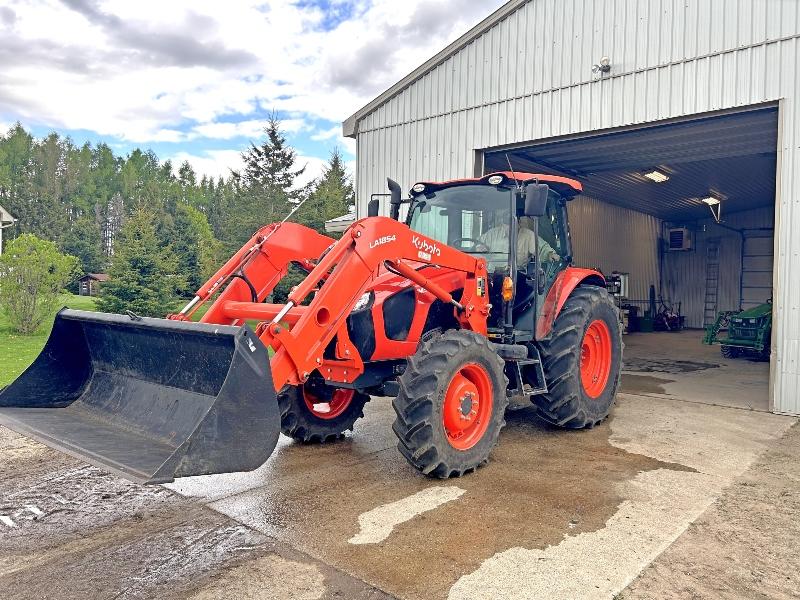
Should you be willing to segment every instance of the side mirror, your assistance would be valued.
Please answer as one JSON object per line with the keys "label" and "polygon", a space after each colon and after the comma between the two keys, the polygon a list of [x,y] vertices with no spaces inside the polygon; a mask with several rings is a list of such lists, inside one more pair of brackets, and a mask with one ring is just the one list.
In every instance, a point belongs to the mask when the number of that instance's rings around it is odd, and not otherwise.
{"label": "side mirror", "polygon": [[546,214],[547,202],[549,191],[549,185],[532,183],[526,187],[524,215],[530,217],[538,217]]}
{"label": "side mirror", "polygon": [[390,217],[395,220],[399,220],[399,212],[402,201],[401,195],[402,193],[400,185],[391,179],[387,179],[387,184],[391,193],[390,206]]}
{"label": "side mirror", "polygon": [[367,216],[372,217],[379,216],[380,207],[379,204],[379,200],[376,198],[369,201],[367,209]]}

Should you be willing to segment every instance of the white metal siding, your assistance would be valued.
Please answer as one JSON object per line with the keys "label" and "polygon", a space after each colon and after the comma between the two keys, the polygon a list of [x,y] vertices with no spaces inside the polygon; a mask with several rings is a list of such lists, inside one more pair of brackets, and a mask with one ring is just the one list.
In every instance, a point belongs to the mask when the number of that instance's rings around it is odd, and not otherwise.
{"label": "white metal siding", "polygon": [[655,217],[583,196],[579,196],[568,204],[574,261],[577,266],[596,268],[607,274],[613,271],[629,273],[629,299],[647,300],[650,284],[659,287],[659,269],[658,244],[661,221]]}
{"label": "white metal siding", "polygon": [[[741,238],[738,233],[718,226],[711,218],[697,223],[699,230],[693,233],[694,245],[692,252],[669,252],[665,254],[662,273],[665,295],[674,302],[681,301],[687,327],[703,328],[703,321],[706,273],[706,250],[710,240],[719,240],[719,285],[717,310],[738,310],[742,304],[739,287],[741,268]],[[771,207],[723,215],[723,224],[738,229],[747,229],[746,234],[750,237],[763,236],[772,241],[772,231],[767,231],[774,226],[774,213]],[[745,307],[752,306],[756,298],[761,298],[758,304],[763,303],[769,296],[762,297],[765,291],[759,296],[754,292],[750,303],[745,302]],[[768,288],[772,287],[772,273],[768,275]],[[749,271],[755,270],[755,265],[747,264]],[[767,283],[761,276],[758,283]]]}
{"label": "white metal siding", "polygon": [[[392,176],[407,186],[419,179],[441,179],[473,175],[474,150],[659,120],[771,101],[781,101],[782,136],[779,151],[779,234],[776,240],[776,323],[773,397],[776,411],[800,415],[800,318],[800,287],[789,284],[800,272],[800,151],[800,76],[800,2],[790,0],[531,0],[357,122],[358,156],[356,175],[360,214],[364,214],[370,192],[384,191],[386,176]],[[601,78],[593,77],[589,69],[603,54],[611,57],[612,73]]]}

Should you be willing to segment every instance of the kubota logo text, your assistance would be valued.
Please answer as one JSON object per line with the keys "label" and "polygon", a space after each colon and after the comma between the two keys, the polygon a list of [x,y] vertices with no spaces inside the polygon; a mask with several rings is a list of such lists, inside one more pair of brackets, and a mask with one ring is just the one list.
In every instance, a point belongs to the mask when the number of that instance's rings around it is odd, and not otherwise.
{"label": "kubota logo text", "polygon": [[441,250],[435,242],[431,244],[430,242],[417,236],[413,236],[412,243],[418,251],[418,258],[425,260],[431,260],[433,256],[441,256]]}
{"label": "kubota logo text", "polygon": [[380,245],[395,241],[396,241],[396,235],[390,235],[389,236],[385,236],[378,238],[370,243],[368,248],[372,249]]}

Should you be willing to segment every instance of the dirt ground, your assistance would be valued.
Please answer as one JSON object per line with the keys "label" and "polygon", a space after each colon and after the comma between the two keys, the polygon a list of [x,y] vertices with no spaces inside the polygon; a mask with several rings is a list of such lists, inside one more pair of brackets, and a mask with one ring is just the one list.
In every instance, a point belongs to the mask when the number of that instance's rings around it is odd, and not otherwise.
{"label": "dirt ground", "polygon": [[58,599],[194,598],[199,599],[243,598],[302,600],[344,598],[379,600],[390,596],[185,497],[163,488],[138,486],[106,474],[0,427],[0,516],[7,518],[0,525],[0,596],[5,600]]}
{"label": "dirt ground", "polygon": [[545,426],[528,410],[512,412],[490,465],[467,478],[434,482],[411,471],[396,451],[389,427],[393,415],[386,399],[374,399],[352,437],[328,446],[305,446],[282,439],[275,456],[253,473],[184,479],[168,486],[145,487],[130,484],[0,428],[0,587],[3,599],[142,598],[372,599],[577,598],[787,598],[800,588],[796,514],[800,500],[800,469],[794,459],[800,450],[800,431],[793,419],[749,411],[623,394],[610,420],[591,431],[565,432]]}
{"label": "dirt ground", "polygon": [[708,598],[785,599],[800,597],[800,466],[800,426],[795,425],[734,482],[707,511],[702,514],[677,541],[656,559],[619,597],[627,600],[637,598],[657,599]]}

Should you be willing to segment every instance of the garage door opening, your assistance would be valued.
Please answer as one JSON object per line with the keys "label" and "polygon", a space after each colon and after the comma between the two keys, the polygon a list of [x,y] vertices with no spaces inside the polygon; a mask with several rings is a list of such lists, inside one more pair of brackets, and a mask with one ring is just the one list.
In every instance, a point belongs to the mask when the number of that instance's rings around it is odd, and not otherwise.
{"label": "garage door opening", "polygon": [[484,151],[484,173],[508,170],[509,161],[515,171],[559,174],[580,180],[585,192],[568,205],[575,265],[596,268],[621,282],[615,297],[623,318],[626,345],[622,392],[647,396],[660,396],[765,411],[770,409],[769,393],[778,122],[778,106],[759,107],[732,113],[696,117],[670,123],[500,149]]}

